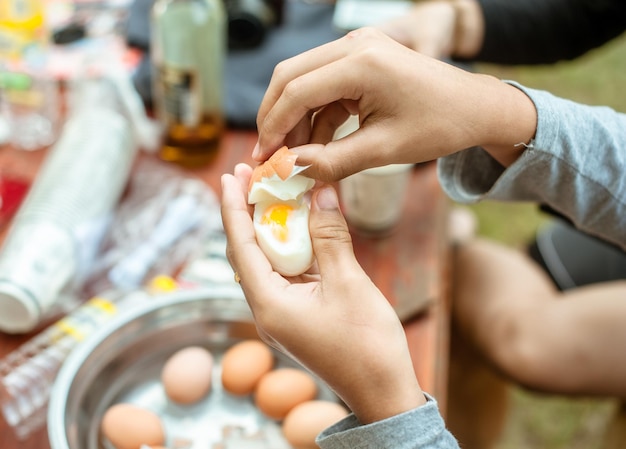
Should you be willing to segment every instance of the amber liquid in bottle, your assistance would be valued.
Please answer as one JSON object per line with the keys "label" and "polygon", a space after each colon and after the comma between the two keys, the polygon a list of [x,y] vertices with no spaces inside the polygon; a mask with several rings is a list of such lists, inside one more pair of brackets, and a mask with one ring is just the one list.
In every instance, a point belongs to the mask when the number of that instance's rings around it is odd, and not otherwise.
{"label": "amber liquid in bottle", "polygon": [[206,165],[213,161],[217,155],[224,127],[222,117],[218,115],[203,115],[199,124],[193,127],[190,127],[180,123],[171,123],[166,130],[163,143],[158,156],[165,161],[177,163],[182,166],[191,168]]}

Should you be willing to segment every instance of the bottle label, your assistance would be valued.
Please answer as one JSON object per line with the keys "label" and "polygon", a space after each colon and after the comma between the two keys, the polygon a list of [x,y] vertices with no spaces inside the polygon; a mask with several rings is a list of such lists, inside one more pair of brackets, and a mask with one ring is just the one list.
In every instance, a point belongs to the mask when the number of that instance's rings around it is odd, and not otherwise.
{"label": "bottle label", "polygon": [[200,123],[202,114],[201,101],[201,89],[199,77],[196,72],[186,69],[180,69],[162,66],[158,69],[160,73],[160,87],[164,100],[163,104],[165,120],[169,122],[179,123],[189,127],[195,127]]}

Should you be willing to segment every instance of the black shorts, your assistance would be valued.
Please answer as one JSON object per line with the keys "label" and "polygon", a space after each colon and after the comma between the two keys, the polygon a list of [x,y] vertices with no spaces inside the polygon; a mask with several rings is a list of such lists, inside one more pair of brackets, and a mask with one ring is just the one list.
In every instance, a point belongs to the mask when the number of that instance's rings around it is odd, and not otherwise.
{"label": "black shorts", "polygon": [[552,278],[559,289],[564,290],[590,284],[626,279],[626,252],[606,242],[581,232],[570,225],[560,220],[555,220],[552,224],[540,231],[529,247],[529,252],[532,258],[543,267]]}

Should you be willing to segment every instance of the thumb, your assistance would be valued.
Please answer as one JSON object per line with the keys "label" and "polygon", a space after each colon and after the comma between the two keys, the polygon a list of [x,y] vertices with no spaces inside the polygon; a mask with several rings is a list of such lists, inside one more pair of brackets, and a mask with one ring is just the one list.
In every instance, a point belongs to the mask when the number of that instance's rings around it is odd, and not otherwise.
{"label": "thumb", "polygon": [[358,265],[354,254],[351,236],[346,222],[340,210],[337,193],[331,185],[325,185],[313,193],[309,225],[313,248],[322,278],[329,277],[341,273],[346,273]]}

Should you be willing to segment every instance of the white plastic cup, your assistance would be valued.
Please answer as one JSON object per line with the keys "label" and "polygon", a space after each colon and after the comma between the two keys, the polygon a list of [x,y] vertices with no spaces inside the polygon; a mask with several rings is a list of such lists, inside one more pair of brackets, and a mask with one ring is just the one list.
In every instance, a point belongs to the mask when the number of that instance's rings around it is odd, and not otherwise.
{"label": "white plastic cup", "polygon": [[389,234],[400,220],[403,212],[407,188],[412,170],[413,164],[392,164],[386,166],[368,169],[350,176],[340,181],[340,194],[344,215],[349,223],[355,228],[367,234]]}

